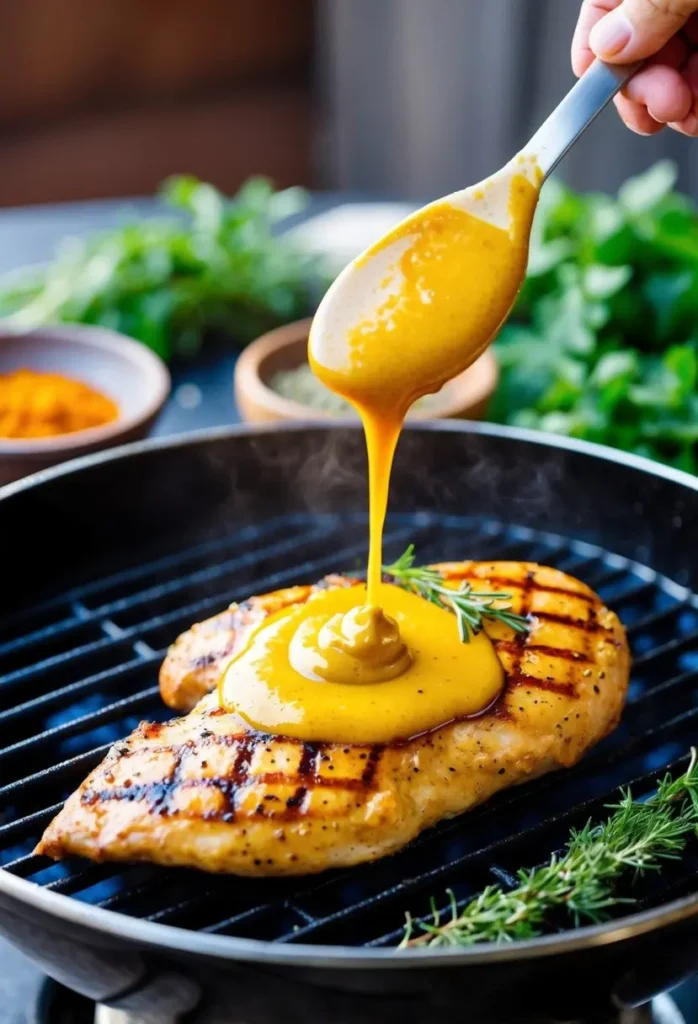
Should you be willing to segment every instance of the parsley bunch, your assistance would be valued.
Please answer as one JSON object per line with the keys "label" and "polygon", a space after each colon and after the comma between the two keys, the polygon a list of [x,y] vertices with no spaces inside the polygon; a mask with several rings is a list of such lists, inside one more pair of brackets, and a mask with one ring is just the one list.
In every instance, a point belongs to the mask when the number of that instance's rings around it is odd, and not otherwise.
{"label": "parsley bunch", "polygon": [[554,179],[545,185],[534,225],[527,278],[512,318],[500,334],[496,349],[502,370],[501,384],[489,413],[494,420],[592,440],[653,458],[695,473],[698,469],[698,216],[693,201],[675,192],[676,170],[669,162],[660,162],[642,176],[626,181],[615,198],[602,194],[578,195]]}
{"label": "parsley bunch", "polygon": [[300,188],[276,192],[265,179],[250,179],[231,200],[210,185],[184,175],[165,182],[161,190],[163,215],[140,220],[132,219],[118,227],[86,238],[68,238],[61,244],[53,262],[0,287],[0,316],[8,317],[10,325],[25,328],[61,321],[103,325],[141,340],[165,359],[195,353],[206,338],[217,333],[242,344],[272,326],[307,314],[315,296],[327,283],[317,262],[272,229],[278,221],[302,208],[306,197]]}

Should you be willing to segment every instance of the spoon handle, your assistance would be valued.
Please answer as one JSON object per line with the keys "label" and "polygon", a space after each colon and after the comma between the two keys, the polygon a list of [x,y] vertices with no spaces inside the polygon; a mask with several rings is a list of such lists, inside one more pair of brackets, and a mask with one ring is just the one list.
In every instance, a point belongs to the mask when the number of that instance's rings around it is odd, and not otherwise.
{"label": "spoon handle", "polygon": [[521,152],[527,155],[534,155],[544,177],[548,176],[582,133],[644,62],[627,65],[608,65],[597,59],[577,82],[542,125]]}

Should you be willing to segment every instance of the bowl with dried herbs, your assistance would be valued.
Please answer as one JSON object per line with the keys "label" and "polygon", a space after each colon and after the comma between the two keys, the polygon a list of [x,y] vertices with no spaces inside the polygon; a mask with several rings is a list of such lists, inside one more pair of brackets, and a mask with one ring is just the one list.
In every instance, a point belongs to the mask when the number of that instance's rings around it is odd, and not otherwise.
{"label": "bowl with dried herbs", "polygon": [[[307,420],[324,420],[355,414],[344,400],[327,389],[312,373],[307,358],[307,345],[311,319],[303,319],[266,333],[247,346],[237,361],[234,382],[236,404],[243,419],[248,422],[277,422]],[[481,418],[496,387],[498,372],[495,357],[488,350],[471,366],[434,395],[428,395],[417,401],[408,416],[416,419]]]}

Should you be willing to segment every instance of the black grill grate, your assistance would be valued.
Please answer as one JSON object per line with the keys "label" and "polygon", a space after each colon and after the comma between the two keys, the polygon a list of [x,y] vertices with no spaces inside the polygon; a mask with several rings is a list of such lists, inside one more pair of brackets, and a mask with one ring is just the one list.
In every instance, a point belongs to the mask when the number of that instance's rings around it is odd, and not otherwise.
{"label": "black grill grate", "polygon": [[[398,940],[405,911],[426,914],[430,895],[440,897],[449,886],[462,901],[496,879],[507,886],[518,866],[540,863],[563,842],[570,827],[600,814],[618,785],[634,782],[640,792],[650,790],[657,773],[681,759],[695,739],[698,716],[698,603],[692,594],[645,567],[586,543],[488,520],[417,514],[389,519],[385,553],[391,558],[414,540],[421,561],[468,557],[536,560],[570,572],[591,585],[619,612],[629,631],[635,659],[628,705],[621,726],[576,768],[503,793],[483,807],[427,832],[400,855],[360,868],[297,880],[217,878],[190,871],[69,861],[58,865],[31,853],[45,825],[114,741],[131,731],[142,717],[161,721],[169,714],[158,699],[157,670],[167,644],[191,623],[251,594],[317,578],[332,570],[354,570],[364,565],[366,524],[361,516],[285,516],[125,569],[23,613],[4,625],[0,641],[0,863],[6,870],[73,898],[129,915],[192,929],[279,941],[379,945]],[[651,906],[695,889],[698,860],[692,851],[678,864],[642,884],[640,907]]]}

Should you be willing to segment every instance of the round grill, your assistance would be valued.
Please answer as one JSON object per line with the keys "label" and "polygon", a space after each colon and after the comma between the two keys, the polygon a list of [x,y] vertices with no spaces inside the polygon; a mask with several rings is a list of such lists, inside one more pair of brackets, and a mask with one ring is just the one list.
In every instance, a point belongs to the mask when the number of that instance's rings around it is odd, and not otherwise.
{"label": "round grill", "polygon": [[[0,864],[9,872],[81,901],[124,914],[187,929],[277,942],[385,946],[400,941],[405,910],[417,917],[428,913],[431,896],[444,908],[449,887],[461,904],[491,882],[513,886],[515,869],[540,863],[563,844],[570,828],[601,817],[618,786],[632,783],[635,793],[650,791],[657,773],[682,760],[694,738],[698,704],[698,606],[694,594],[638,562],[583,541],[486,516],[470,517],[424,511],[389,516],[386,532],[386,557],[393,558],[413,541],[421,562],[467,558],[537,561],[571,573],[594,588],[627,626],[635,659],[629,701],[620,727],[576,768],[503,793],[479,809],[432,829],[397,856],[358,868],[300,880],[218,878],[190,871],[69,861],[58,865],[32,854],[33,845],[62,802],[102,758],[111,744],[130,732],[142,718],[162,721],[168,714],[159,697],[156,674],[168,643],[188,626],[249,595],[316,579],[333,570],[355,571],[365,565],[367,524],[364,514],[295,512],[220,530],[195,543],[164,544],[145,561],[140,551],[114,571],[89,579],[51,599],[27,608],[5,623],[0,646]],[[697,861],[694,852],[633,887],[636,910],[647,909],[694,890]]]}

